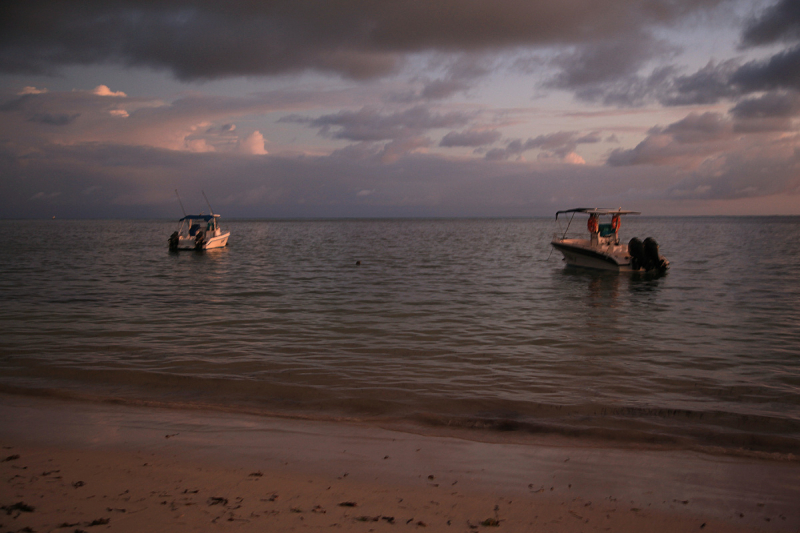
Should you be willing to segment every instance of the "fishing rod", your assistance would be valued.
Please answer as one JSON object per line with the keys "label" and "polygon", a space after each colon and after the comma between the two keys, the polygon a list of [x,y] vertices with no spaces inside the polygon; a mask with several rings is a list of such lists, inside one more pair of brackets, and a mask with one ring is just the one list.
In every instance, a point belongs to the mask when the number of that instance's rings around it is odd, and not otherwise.
{"label": "fishing rod", "polygon": [[[562,238],[563,240],[566,236],[568,232],[570,226],[574,218],[575,214],[573,212],[572,215],[565,230],[563,236],[562,234]],[[547,259],[549,261],[553,251],[553,249],[551,246],[550,252]],[[561,226],[559,222],[559,230]],[[556,215],[556,220],[558,220],[558,218]]]}
{"label": "fishing rod", "polygon": [[209,208],[211,216],[212,214],[213,216],[213,210],[203,190],[201,190],[201,192]]}
{"label": "fishing rod", "polygon": [[184,217],[186,217],[187,216],[183,205],[177,190],[176,188],[175,191],[177,197],[179,201],[180,206],[181,206]]}

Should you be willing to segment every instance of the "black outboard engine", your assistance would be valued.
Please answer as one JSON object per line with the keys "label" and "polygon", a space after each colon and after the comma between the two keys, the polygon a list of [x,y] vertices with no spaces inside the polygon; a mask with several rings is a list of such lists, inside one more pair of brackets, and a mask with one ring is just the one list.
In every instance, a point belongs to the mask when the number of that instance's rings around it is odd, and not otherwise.
{"label": "black outboard engine", "polygon": [[638,270],[645,266],[645,249],[643,243],[638,238],[634,237],[629,241],[628,248],[628,252],[631,257],[631,268],[634,270]]}
{"label": "black outboard engine", "polygon": [[170,236],[169,241],[169,249],[173,251],[177,250],[179,242],[179,235],[177,231]]}
{"label": "black outboard engine", "polygon": [[666,263],[659,253],[659,248],[657,242],[651,237],[647,237],[644,242],[645,266],[646,271],[654,269],[665,270],[666,268]]}

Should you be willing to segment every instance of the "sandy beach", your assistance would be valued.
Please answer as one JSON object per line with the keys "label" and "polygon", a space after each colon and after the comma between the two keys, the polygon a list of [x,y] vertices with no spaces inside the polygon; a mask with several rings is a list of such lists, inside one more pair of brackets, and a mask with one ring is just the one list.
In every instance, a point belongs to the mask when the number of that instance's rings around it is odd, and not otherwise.
{"label": "sandy beach", "polygon": [[690,451],[620,448],[579,441],[544,439],[528,442],[475,442],[458,435],[431,435],[339,422],[263,418],[236,414],[84,403],[6,395],[0,396],[0,508],[0,531],[348,531],[622,531],[800,531],[800,463],[702,454]]}

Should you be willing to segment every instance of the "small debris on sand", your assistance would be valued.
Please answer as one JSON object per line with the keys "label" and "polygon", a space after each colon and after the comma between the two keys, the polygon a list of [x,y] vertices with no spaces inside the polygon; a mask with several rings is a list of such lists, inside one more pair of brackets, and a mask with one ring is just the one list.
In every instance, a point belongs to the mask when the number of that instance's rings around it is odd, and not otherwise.
{"label": "small debris on sand", "polygon": [[7,514],[10,515],[15,511],[26,512],[32,512],[36,509],[32,506],[28,505],[23,502],[18,502],[12,505],[0,507],[0,510],[6,511]]}

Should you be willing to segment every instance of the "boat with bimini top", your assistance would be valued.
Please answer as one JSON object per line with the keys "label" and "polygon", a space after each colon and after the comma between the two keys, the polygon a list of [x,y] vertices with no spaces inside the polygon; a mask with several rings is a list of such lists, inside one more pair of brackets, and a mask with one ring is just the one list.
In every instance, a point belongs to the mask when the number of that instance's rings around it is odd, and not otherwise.
{"label": "boat with bimini top", "polygon": [[223,232],[219,227],[218,222],[219,214],[206,215],[200,214],[198,215],[187,215],[179,220],[179,228],[169,237],[169,247],[170,251],[191,250],[206,250],[226,246],[230,232]]}
{"label": "boat with bimini top", "polygon": [[[556,221],[561,214],[571,214],[567,228],[561,236],[555,235],[550,244],[562,254],[568,266],[625,272],[665,272],[670,264],[659,252],[658,245],[654,238],[649,237],[642,241],[635,237],[626,245],[620,245],[619,233],[622,215],[639,215],[639,212],[605,208],[576,208],[557,212]],[[587,229],[589,233],[589,239],[575,238],[567,238],[567,232],[576,213],[588,214]],[[610,217],[610,221],[606,222],[601,223],[601,217]]]}
{"label": "boat with bimini top", "polygon": [[210,214],[186,215],[183,205],[176,190],[179,202],[184,213],[184,217],[180,219],[178,228],[169,238],[169,251],[192,250],[205,250],[226,247],[231,232],[225,232],[220,229],[218,222],[220,215],[214,213],[206,197],[206,202],[209,206]]}

